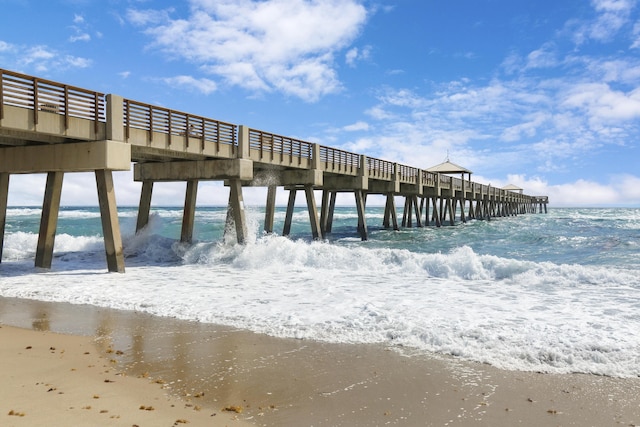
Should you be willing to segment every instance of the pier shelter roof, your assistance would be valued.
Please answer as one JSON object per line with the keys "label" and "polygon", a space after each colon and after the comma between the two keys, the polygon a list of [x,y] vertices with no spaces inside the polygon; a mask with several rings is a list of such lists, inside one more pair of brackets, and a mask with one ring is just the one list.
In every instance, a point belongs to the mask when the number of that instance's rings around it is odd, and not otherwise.
{"label": "pier shelter roof", "polygon": [[447,158],[444,162],[437,165],[431,167],[427,169],[428,172],[444,174],[461,174],[464,181],[464,175],[468,174],[470,181],[471,177],[472,171],[469,170],[452,162]]}
{"label": "pier shelter roof", "polygon": [[501,189],[505,190],[517,192],[519,192],[521,195],[523,192],[523,188],[521,188],[513,184],[510,184],[506,186]]}

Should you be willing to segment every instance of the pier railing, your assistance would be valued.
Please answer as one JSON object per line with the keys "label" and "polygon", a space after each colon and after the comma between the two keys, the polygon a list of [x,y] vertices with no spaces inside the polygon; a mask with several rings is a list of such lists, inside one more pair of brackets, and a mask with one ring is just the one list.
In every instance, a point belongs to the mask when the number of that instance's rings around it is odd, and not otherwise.
{"label": "pier railing", "polygon": [[174,144],[180,144],[188,149],[192,140],[200,142],[200,151],[204,151],[206,144],[213,144],[216,152],[220,151],[222,145],[231,146],[233,151],[237,145],[237,126],[227,123],[170,109],[126,99],[123,102],[125,134],[127,140],[132,137],[132,129],[145,131],[147,135],[149,144],[153,143],[154,139],[159,137],[163,139],[168,149]]}
{"label": "pier railing", "polygon": [[75,117],[94,121],[96,134],[98,127],[98,122],[106,122],[105,95],[101,93],[9,71],[0,69],[0,118],[4,118],[4,105],[26,108],[34,111],[34,122],[37,126],[40,112],[58,114],[63,116],[65,129],[69,127],[69,117]]}
{"label": "pier railing", "polygon": [[369,178],[377,179],[380,180],[391,181],[395,179],[394,175],[395,173],[395,163],[385,160],[374,158],[367,157],[367,161],[368,173]]}
{"label": "pier railing", "polygon": [[360,155],[358,154],[335,148],[320,145],[320,160],[322,167],[320,168],[327,172],[337,173],[349,175],[355,175],[358,173],[360,166]]}
{"label": "pier railing", "polygon": [[284,136],[253,129],[249,129],[249,146],[252,153],[256,153],[257,157],[256,160],[265,161],[285,165],[303,167],[303,164],[307,166],[312,158],[313,144],[308,142]]}

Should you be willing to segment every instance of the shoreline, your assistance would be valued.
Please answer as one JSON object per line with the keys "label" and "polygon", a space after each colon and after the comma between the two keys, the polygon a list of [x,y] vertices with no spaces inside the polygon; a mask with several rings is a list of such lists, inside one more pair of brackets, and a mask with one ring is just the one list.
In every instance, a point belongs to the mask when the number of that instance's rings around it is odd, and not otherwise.
{"label": "shoreline", "polygon": [[[65,361],[80,366],[82,358],[95,355],[101,364],[120,380],[132,381],[131,389],[139,387],[159,393],[155,405],[159,408],[162,396],[167,399],[163,423],[145,425],[171,425],[181,419],[189,420],[190,425],[211,425],[212,419],[220,425],[256,426],[487,425],[496,426],[529,425],[545,426],[570,425],[640,425],[640,378],[623,379],[581,374],[545,374],[505,371],[486,365],[427,355],[404,355],[381,345],[351,345],[276,338],[223,326],[156,317],[147,314],[84,306],[0,297],[0,334],[14,333],[21,345],[29,341],[32,348],[3,346],[1,368],[13,370],[33,362],[32,351],[40,347],[39,370],[19,375],[0,399],[0,425],[40,425],[27,422],[38,411],[21,409],[20,402],[29,408],[50,408],[52,393],[33,393],[27,396],[18,391],[43,380],[32,376],[51,365]],[[101,395],[92,389],[106,385],[85,380],[93,374],[66,370],[60,380],[78,376],[84,378],[77,387],[79,393]],[[117,413],[118,403],[101,414],[91,410],[77,411],[82,417],[93,411],[105,425],[123,425],[124,415],[119,419],[106,418]],[[130,417],[146,415],[161,416],[161,411],[140,411],[146,404],[121,394],[134,410]],[[63,348],[46,344],[53,339],[70,339],[75,342],[63,354],[48,348]],[[8,415],[11,410],[25,413],[24,417]],[[49,416],[41,425],[56,425]],[[79,402],[67,405],[80,408],[89,404]],[[224,408],[238,408],[239,413],[227,413]],[[173,416],[176,409],[185,410],[184,415]],[[89,343],[93,348],[90,355],[84,354]],[[109,402],[102,398],[98,401],[107,407]],[[65,391],[64,398],[73,396]]]}

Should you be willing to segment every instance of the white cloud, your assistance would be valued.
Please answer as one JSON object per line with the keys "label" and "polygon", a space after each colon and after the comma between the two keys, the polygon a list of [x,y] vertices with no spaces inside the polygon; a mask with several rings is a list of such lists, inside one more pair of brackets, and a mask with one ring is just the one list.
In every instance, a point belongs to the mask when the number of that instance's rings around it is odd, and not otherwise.
{"label": "white cloud", "polygon": [[638,48],[640,48],[640,21],[638,21],[634,26],[632,33],[632,36],[634,39],[630,47],[633,49]]}
{"label": "white cloud", "polygon": [[500,139],[509,142],[520,140],[524,136],[530,138],[534,137],[537,133],[539,128],[551,118],[548,114],[540,112],[541,113],[533,113],[530,118],[524,117],[526,121],[513,126],[507,127],[503,132]]}
{"label": "white cloud", "polygon": [[359,49],[355,47],[347,51],[345,55],[345,61],[347,65],[351,67],[355,67],[357,61],[362,60],[366,60],[370,58],[372,47],[370,46],[365,46],[363,49]]}
{"label": "white cloud", "polygon": [[72,42],[82,41],[87,42],[91,40],[91,36],[89,34],[85,33],[82,33],[72,36],[69,37],[69,41]]}
{"label": "white cloud", "polygon": [[608,42],[628,23],[632,11],[636,4],[636,0],[592,0],[592,5],[596,13],[594,20],[581,22],[575,21],[570,21],[567,25],[573,33],[573,39],[576,44],[580,45],[589,40],[594,40],[600,42]]}
{"label": "white cloud", "polygon": [[10,52],[15,50],[15,46],[9,43],[0,40],[0,52]]}
{"label": "white cloud", "polygon": [[484,182],[489,182],[498,187],[513,184],[523,188],[525,194],[536,196],[549,196],[549,206],[556,207],[601,206],[613,206],[617,205],[636,206],[640,205],[640,177],[628,174],[612,176],[608,182],[600,182],[582,179],[555,185],[551,185],[545,180],[539,177],[528,177],[523,174],[508,175],[507,180],[493,180],[485,178],[478,178]]}
{"label": "white cloud", "polygon": [[366,131],[370,129],[370,127],[368,123],[363,121],[359,121],[357,122],[343,127],[343,130],[350,132],[357,131]]}
{"label": "white cloud", "polygon": [[[335,54],[349,45],[358,35],[367,15],[365,8],[354,0],[307,1],[303,0],[235,1],[191,0],[191,13],[187,18],[171,19],[171,10],[157,11],[129,10],[128,17],[131,23],[145,27],[145,32],[153,38],[152,46],[158,48],[174,57],[186,59],[223,78],[228,84],[240,86],[252,91],[277,91],[312,102],[328,94],[337,92],[342,89],[333,65]],[[364,56],[361,51],[356,57]]]}
{"label": "white cloud", "polygon": [[65,70],[73,68],[86,68],[92,65],[91,59],[62,54],[43,45],[36,45],[38,46],[29,47],[22,49],[22,54],[17,58],[17,62],[20,67],[29,67],[34,69],[39,72],[45,72],[51,70]]}
{"label": "white cloud", "polygon": [[547,68],[556,66],[558,63],[555,50],[555,46],[551,43],[547,43],[540,48],[531,52],[527,57],[527,68]]}
{"label": "white cloud", "polygon": [[195,90],[206,95],[214,92],[217,90],[217,86],[215,82],[211,80],[205,78],[197,79],[191,76],[181,75],[182,76],[177,76],[163,79],[163,81],[171,86],[177,86],[184,87]]}
{"label": "white cloud", "polygon": [[591,122],[598,125],[603,122],[616,121],[625,121],[634,119],[640,117],[640,87],[628,92],[613,90],[609,85],[602,83],[585,83],[574,86],[567,94],[563,104],[569,107],[577,108],[585,112],[589,117]]}

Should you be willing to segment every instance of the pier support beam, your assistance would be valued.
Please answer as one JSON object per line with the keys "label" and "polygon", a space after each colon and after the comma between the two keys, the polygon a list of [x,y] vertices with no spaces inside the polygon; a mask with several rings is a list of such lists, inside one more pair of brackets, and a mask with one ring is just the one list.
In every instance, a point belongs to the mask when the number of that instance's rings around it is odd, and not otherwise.
{"label": "pier support beam", "polygon": [[[436,223],[434,224],[438,227],[441,227],[442,223],[441,221],[441,217],[438,210],[438,200],[436,196],[432,197],[432,206],[433,204],[432,213],[432,221]],[[440,203],[441,208],[442,207],[442,203]]]}
{"label": "pier support beam", "polygon": [[368,231],[366,222],[365,211],[366,199],[364,194],[362,190],[356,190],[355,193],[356,205],[358,213],[358,230],[360,234],[362,242],[368,240]]}
{"label": "pier support beam", "polygon": [[397,218],[397,214],[394,195],[391,193],[387,193],[386,198],[386,202],[384,215],[383,220],[383,227],[387,229],[391,227],[391,222],[393,225],[393,229],[398,231],[399,229]]}
{"label": "pier support beam", "polygon": [[142,187],[140,200],[137,219],[136,230],[136,234],[148,225],[152,195],[154,182],[148,180],[142,182]]}
{"label": "pier support beam", "polygon": [[38,241],[36,251],[35,266],[42,268],[51,268],[56,229],[57,225],[64,172],[48,172],[43,203]]}
{"label": "pier support beam", "polygon": [[332,193],[331,191],[325,189],[322,192],[321,208],[320,223],[321,229],[323,236],[326,236],[328,232],[327,229],[327,225],[329,205],[329,200]]}
{"label": "pier support beam", "polygon": [[115,272],[124,273],[125,269],[122,240],[120,230],[117,214],[117,210],[112,172],[111,170],[96,170],[95,172],[103,232],[108,269],[109,272]]}
{"label": "pier support beam", "polygon": [[[318,214],[314,195],[313,186],[309,185],[305,185],[304,189],[306,198],[312,234],[314,240],[322,239],[323,237],[320,220]],[[291,228],[296,196],[298,188],[292,187],[290,190],[283,231],[283,236],[287,236],[290,235]]]}
{"label": "pier support beam", "polygon": [[187,182],[182,224],[181,233],[181,242],[186,243],[192,243],[194,224],[197,195],[198,184],[198,180],[189,180]]}
{"label": "pier support beam", "polygon": [[337,196],[337,191],[332,191],[330,197],[329,204],[329,208],[327,216],[326,232],[331,234],[332,230],[333,220],[334,217],[335,207]]}
{"label": "pier support beam", "polygon": [[289,196],[288,201],[287,208],[285,216],[285,219],[282,236],[289,236],[290,234],[292,222],[293,213],[295,205],[295,201],[297,189],[293,188],[289,192]]}
{"label": "pier support beam", "polygon": [[0,173],[0,264],[2,261],[3,247],[6,222],[6,217],[8,205],[8,197],[9,181],[10,173]]}
{"label": "pier support beam", "polygon": [[277,187],[274,185],[269,185],[268,188],[266,204],[265,212],[264,227],[264,231],[267,233],[273,233],[275,211],[276,191]]}
{"label": "pier support beam", "polygon": [[309,185],[305,185],[305,192],[309,214],[309,217],[311,225],[312,235],[314,240],[321,240],[323,237],[321,231],[320,223],[317,210],[317,207],[314,195],[313,187]]}
{"label": "pier support beam", "polygon": [[242,190],[241,179],[230,179],[229,182],[230,193],[229,198],[229,208],[228,213],[235,225],[236,236],[238,245],[246,243],[247,233],[248,235]]}

